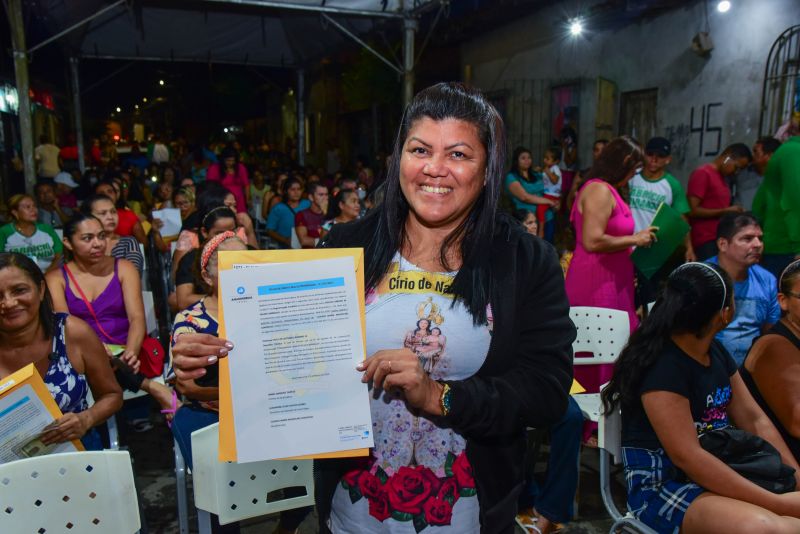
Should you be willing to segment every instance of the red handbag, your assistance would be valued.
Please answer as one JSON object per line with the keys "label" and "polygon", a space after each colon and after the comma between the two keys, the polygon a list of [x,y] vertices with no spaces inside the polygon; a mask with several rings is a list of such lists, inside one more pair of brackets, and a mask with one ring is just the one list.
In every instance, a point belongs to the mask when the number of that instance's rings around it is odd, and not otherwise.
{"label": "red handbag", "polygon": [[[140,364],[139,373],[148,378],[152,378],[162,375],[165,355],[166,351],[158,340],[146,334],[141,346],[138,356]],[[74,277],[67,265],[65,263],[63,267],[73,285],[78,291],[81,298],[87,307],[101,333],[116,344],[122,345],[126,345],[125,340],[120,340],[110,335],[105,331],[97,317],[91,304]]]}

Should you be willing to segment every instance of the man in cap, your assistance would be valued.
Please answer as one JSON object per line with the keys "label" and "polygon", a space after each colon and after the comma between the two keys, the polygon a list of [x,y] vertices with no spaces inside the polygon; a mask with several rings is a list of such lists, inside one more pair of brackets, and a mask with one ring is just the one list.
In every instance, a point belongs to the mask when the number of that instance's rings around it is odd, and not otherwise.
{"label": "man in cap", "polygon": [[55,176],[54,180],[59,205],[63,208],[77,209],[77,199],[72,192],[79,184],[75,182],[70,173],[62,171]]}
{"label": "man in cap", "polygon": [[[663,137],[654,137],[647,142],[645,149],[645,163],[641,171],[635,175],[629,183],[630,195],[630,207],[634,220],[636,232],[649,228],[661,203],[667,204],[685,217],[690,208],[683,188],[677,179],[666,170],[671,161],[671,143]],[[645,305],[655,300],[658,283],[657,280],[661,278],[658,273],[649,279],[637,273],[638,282],[637,289],[637,300],[640,305]],[[687,233],[684,258],[687,262],[696,260],[691,241]],[[662,270],[671,271],[674,262],[668,261]]]}
{"label": "man in cap", "polygon": [[[637,173],[629,183],[630,193],[630,205],[635,224],[635,232],[648,228],[651,224],[658,208],[662,202],[670,206],[684,217],[690,210],[684,190],[679,181],[667,171],[667,167],[671,162],[671,143],[663,137],[654,137],[647,142],[645,150],[645,164],[641,172]],[[691,242],[687,237],[686,244],[686,261],[694,261],[695,257]]]}

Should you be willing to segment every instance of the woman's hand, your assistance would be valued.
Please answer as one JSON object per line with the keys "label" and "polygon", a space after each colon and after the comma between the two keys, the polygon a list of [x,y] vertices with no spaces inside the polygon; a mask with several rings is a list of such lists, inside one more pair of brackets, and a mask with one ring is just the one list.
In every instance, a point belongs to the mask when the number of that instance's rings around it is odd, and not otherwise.
{"label": "woman's hand", "polygon": [[140,362],[138,358],[138,351],[134,351],[130,348],[126,348],[126,350],[119,356],[120,360],[129,366],[134,373],[138,373],[140,366]]}
{"label": "woman's hand", "polygon": [[153,231],[154,230],[160,232],[164,225],[164,223],[161,219],[157,218],[153,218],[151,223]]}
{"label": "woman's hand", "polygon": [[442,390],[442,385],[431,379],[421,366],[418,358],[410,349],[398,349],[378,351],[357,366],[357,370],[364,372],[362,382],[372,381],[375,388],[381,388],[387,390],[395,388],[403,391],[405,399],[409,406],[420,409],[432,415],[442,415],[440,401]]}
{"label": "woman's hand", "polygon": [[207,373],[204,368],[217,362],[219,358],[226,357],[233,346],[232,342],[207,334],[187,334],[179,334],[172,349],[173,367],[177,376],[181,380],[193,380],[203,376]]}
{"label": "woman's hand", "polygon": [[657,242],[657,238],[656,233],[659,227],[651,226],[646,229],[636,233],[633,236],[635,246],[640,247],[647,247],[651,246],[655,242]]}
{"label": "woman's hand", "polygon": [[40,437],[41,441],[46,445],[61,443],[82,438],[92,427],[91,420],[89,415],[86,411],[78,413],[67,413],[57,420],[51,423],[44,428]]}

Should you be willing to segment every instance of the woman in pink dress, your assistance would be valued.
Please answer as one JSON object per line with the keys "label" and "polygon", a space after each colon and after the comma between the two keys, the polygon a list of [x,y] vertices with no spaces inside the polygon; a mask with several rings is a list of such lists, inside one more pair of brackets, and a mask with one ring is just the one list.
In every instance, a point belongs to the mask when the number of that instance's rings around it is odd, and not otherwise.
{"label": "woman in pink dress", "polygon": [[250,185],[248,176],[248,172],[245,166],[239,162],[239,156],[235,149],[228,147],[222,151],[220,158],[220,162],[210,166],[207,171],[206,180],[218,182],[225,187],[234,195],[236,202],[236,212],[246,212],[249,204]]}
{"label": "woman in pink dress", "polygon": [[[634,268],[630,255],[634,246],[650,246],[655,239],[654,226],[634,234],[634,221],[629,207],[619,192],[643,164],[643,155],[640,145],[632,138],[624,136],[611,140],[590,170],[589,177],[577,194],[570,216],[576,235],[576,247],[566,278],[566,291],[571,306],[585,306],[602,307],[627,311],[632,332],[638,325],[634,304]],[[613,372],[613,364],[577,366],[573,369],[575,378],[588,392],[598,392],[600,386],[610,380]]]}

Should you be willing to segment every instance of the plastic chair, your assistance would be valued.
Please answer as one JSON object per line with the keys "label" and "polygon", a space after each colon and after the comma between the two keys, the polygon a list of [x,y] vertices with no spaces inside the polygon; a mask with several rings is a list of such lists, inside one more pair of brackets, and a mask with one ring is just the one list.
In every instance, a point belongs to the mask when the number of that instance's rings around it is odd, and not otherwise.
{"label": "plastic chair", "polygon": [[612,460],[615,465],[620,463],[622,455],[621,446],[621,416],[619,410],[615,409],[611,414],[606,415],[601,412],[598,418],[598,444],[600,455],[599,461],[600,475],[600,490],[602,499],[607,512],[612,518],[614,522],[609,532],[613,534],[621,531],[631,531],[646,534],[657,534],[655,531],[637,519],[629,511],[624,515],[616,508],[611,491],[610,466]]}
{"label": "plastic chair", "polygon": [[187,468],[177,441],[173,440],[174,455],[175,463],[176,487],[179,528],[179,534],[189,534],[188,513],[188,505],[186,481]]}
{"label": "plastic chair", "polygon": [[[221,525],[295,508],[314,505],[313,460],[280,460],[246,463],[218,462],[218,450],[219,434],[218,423],[207,427],[193,432],[191,438],[194,463],[192,471],[195,503],[198,510],[199,533],[210,532],[210,513],[217,515]],[[304,487],[306,495],[298,497],[272,499],[275,491],[289,487]]]}
{"label": "plastic chair", "polygon": [[[570,317],[576,326],[577,336],[572,346],[575,353],[586,352],[593,354],[588,357],[576,357],[573,361],[574,365],[610,364],[615,362],[619,354],[627,342],[630,334],[630,324],[627,312],[619,310],[596,307],[576,307],[570,308]],[[601,409],[601,405],[599,393],[580,393],[573,396],[587,419],[597,423]]]}
{"label": "plastic chair", "polygon": [[139,511],[129,453],[124,451],[103,451],[54,454],[0,464],[0,532],[8,533],[23,532],[42,533],[71,532],[104,534],[111,532],[123,534],[137,532],[140,528]]}

